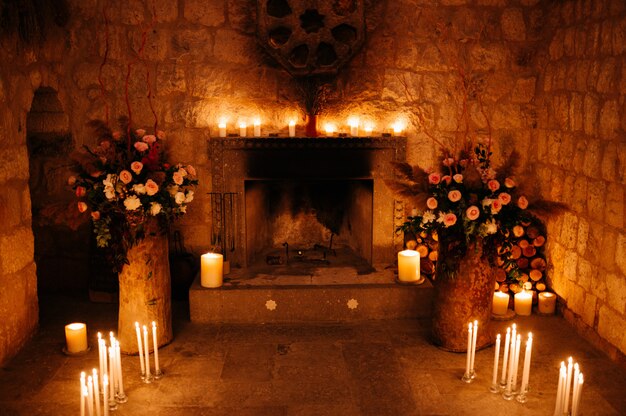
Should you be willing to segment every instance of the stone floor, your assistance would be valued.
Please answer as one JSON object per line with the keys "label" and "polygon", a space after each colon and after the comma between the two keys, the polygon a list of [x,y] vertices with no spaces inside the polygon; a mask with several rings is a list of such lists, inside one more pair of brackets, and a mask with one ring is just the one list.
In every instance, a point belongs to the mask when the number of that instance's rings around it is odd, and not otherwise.
{"label": "stone floor", "polygon": [[[159,352],[166,376],[158,382],[146,386],[140,381],[137,356],[123,356],[124,378],[129,400],[112,415],[259,415],[545,415],[552,415],[560,361],[571,355],[579,362],[585,375],[581,415],[626,415],[626,372],[582,339],[559,317],[532,317],[515,319],[522,332],[532,331],[535,338],[529,400],[524,405],[489,392],[494,348],[478,352],[476,358],[477,379],[470,385],[460,382],[466,355],[444,352],[429,344],[427,322],[418,320],[381,321],[338,325],[201,325],[188,322],[186,304],[176,304],[174,317],[175,341]],[[84,357],[66,357],[61,352],[64,338],[63,325],[69,321],[82,320],[87,322],[92,342],[97,331],[107,331],[114,328],[116,320],[115,305],[95,304],[75,298],[57,297],[41,301],[41,329],[17,357],[0,370],[0,415],[79,415],[78,372],[97,366],[97,353],[94,349]]]}

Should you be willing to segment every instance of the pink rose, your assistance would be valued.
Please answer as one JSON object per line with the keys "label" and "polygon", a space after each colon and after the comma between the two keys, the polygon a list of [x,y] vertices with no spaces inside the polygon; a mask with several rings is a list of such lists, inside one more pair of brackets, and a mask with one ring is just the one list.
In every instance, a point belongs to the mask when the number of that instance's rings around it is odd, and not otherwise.
{"label": "pink rose", "polygon": [[452,179],[452,177],[448,175],[446,175],[444,176],[440,179],[448,185],[451,183]]}
{"label": "pink rose", "polygon": [[505,177],[504,183],[505,187],[510,188],[514,188],[516,185],[515,181],[512,179],[507,177],[506,179]]}
{"label": "pink rose", "polygon": [[125,170],[122,170],[119,175],[120,180],[124,183],[127,184],[131,182],[132,180],[132,175],[129,171]]}
{"label": "pink rose", "polygon": [[156,134],[156,138],[157,137],[161,140],[163,140],[164,139],[166,135],[164,131],[160,130],[158,130]]}
{"label": "pink rose", "polygon": [[90,176],[96,178],[102,175],[104,173],[101,171],[95,171],[90,173]]}
{"label": "pink rose", "polygon": [[86,194],[86,190],[84,187],[80,186],[78,186],[77,188],[76,186],[75,192],[76,196],[80,198],[80,197],[84,197]]}
{"label": "pink rose", "polygon": [[179,172],[181,171],[177,171],[173,173],[173,179],[174,183],[178,185],[182,185],[183,181],[183,175]]}
{"label": "pink rose", "polygon": [[140,152],[144,152],[144,151],[148,150],[149,146],[144,142],[138,142],[140,141],[134,143],[134,145],[135,149]]}
{"label": "pink rose", "polygon": [[526,197],[524,196],[520,196],[522,197],[519,197],[517,204],[520,209],[525,209],[527,208],[529,203]]}
{"label": "pink rose", "polygon": [[455,162],[454,158],[445,158],[444,160],[443,158],[442,164],[447,167],[452,166],[453,166]]}
{"label": "pink rose", "polygon": [[183,177],[187,176],[188,173],[187,172],[184,168],[180,167],[179,166],[178,173],[180,173],[182,177]]}
{"label": "pink rose", "polygon": [[477,219],[479,217],[480,213],[480,211],[478,207],[473,205],[468,208],[467,207],[466,214],[467,218],[472,221]]}
{"label": "pink rose", "polygon": [[448,213],[444,215],[443,220],[445,226],[448,227],[453,226],[455,223],[456,225],[457,218],[455,214],[452,213]]}
{"label": "pink rose", "polygon": [[150,144],[154,143],[156,141],[156,137],[153,135],[146,135],[142,137],[143,142]]}
{"label": "pink rose", "polygon": [[448,193],[448,199],[452,202],[457,202],[461,199],[462,195],[460,191],[456,190],[453,190]]}
{"label": "pink rose", "polygon": [[490,190],[493,192],[497,191],[500,187],[500,185],[498,181],[494,179],[492,179],[488,181],[487,185],[489,190]]}
{"label": "pink rose", "polygon": [[494,199],[491,204],[491,212],[494,214],[496,214],[501,210],[502,206],[502,202],[498,199]]}
{"label": "pink rose", "polygon": [[73,176],[68,177],[67,183],[69,184],[67,185],[73,186],[76,182],[76,177],[72,175]]}
{"label": "pink rose", "polygon": [[426,202],[427,207],[432,210],[436,209],[438,205],[438,204],[437,200],[433,197],[429,197]]}
{"label": "pink rose", "polygon": [[159,187],[152,179],[148,179],[145,184],[146,194],[150,196],[154,195],[158,192],[159,188]]}
{"label": "pink rose", "polygon": [[511,199],[511,195],[505,192],[503,192],[498,195],[498,199],[502,204],[503,205],[507,205],[510,203]]}
{"label": "pink rose", "polygon": [[100,219],[100,215],[99,211],[93,211],[91,214],[92,219],[95,221],[99,220]]}
{"label": "pink rose", "polygon": [[143,167],[143,165],[142,163],[138,161],[135,161],[131,163],[131,169],[135,174],[139,174],[141,171]]}
{"label": "pink rose", "polygon": [[81,201],[82,202],[78,202],[77,206],[80,213],[84,213],[87,209],[88,207],[86,203]]}
{"label": "pink rose", "polygon": [[457,183],[462,183],[463,181],[463,175],[461,174],[457,174],[453,175],[453,180]]}
{"label": "pink rose", "polygon": [[137,129],[135,132],[137,136],[141,137],[145,135],[146,131],[145,129]]}
{"label": "pink rose", "polygon": [[197,173],[195,169],[192,165],[187,165],[186,168],[187,172],[192,176],[195,177]]}
{"label": "pink rose", "polygon": [[435,185],[439,184],[441,180],[441,175],[438,173],[431,173],[428,177],[429,183]]}

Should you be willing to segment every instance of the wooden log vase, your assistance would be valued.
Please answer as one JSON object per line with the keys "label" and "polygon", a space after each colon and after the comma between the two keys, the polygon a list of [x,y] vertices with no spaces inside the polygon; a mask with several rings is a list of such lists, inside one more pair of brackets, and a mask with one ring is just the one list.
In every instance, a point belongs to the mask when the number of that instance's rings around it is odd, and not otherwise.
{"label": "wooden log vase", "polygon": [[156,224],[151,224],[145,238],[127,252],[129,264],[125,265],[119,275],[119,302],[118,335],[121,350],[128,354],[138,354],[138,349],[135,322],[139,322],[141,326],[146,325],[149,329],[149,343],[151,351],[153,347],[151,323],[155,321],[157,325],[157,342],[159,346],[170,343],[173,337],[171,318],[171,296],[170,273],[168,253],[168,239],[166,235],[159,233]]}

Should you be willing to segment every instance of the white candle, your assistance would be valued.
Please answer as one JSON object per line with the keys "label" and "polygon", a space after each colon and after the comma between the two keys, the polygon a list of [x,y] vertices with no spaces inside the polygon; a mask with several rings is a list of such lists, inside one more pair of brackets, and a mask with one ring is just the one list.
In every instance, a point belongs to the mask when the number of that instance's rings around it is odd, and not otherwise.
{"label": "white candle", "polygon": [[103,373],[103,357],[104,359],[103,353],[103,349],[101,333],[99,332],[97,333],[98,343],[99,363],[99,371],[101,376]]}
{"label": "white candle", "polygon": [[471,358],[471,350],[473,335],[472,337],[473,329],[473,324],[469,322],[468,327],[468,343],[466,359],[466,369],[465,374],[469,376],[470,372]]}
{"label": "white candle", "polygon": [[573,371],[573,364],[572,357],[568,357],[567,373],[565,385],[564,396],[564,406],[563,411],[566,412],[569,410],[570,398],[572,381]]}
{"label": "white candle", "polygon": [[109,416],[109,407],[108,400],[109,396],[108,392],[109,386],[108,379],[108,375],[104,373],[103,378],[103,394],[104,392],[103,402],[104,416]]}
{"label": "white candle", "polygon": [[88,414],[89,416],[93,416],[94,414],[94,400],[93,381],[92,376],[88,376],[87,379],[87,387],[88,391],[87,404]]}
{"label": "white candle", "polygon": [[246,137],[247,135],[247,124],[242,122],[242,123],[239,124],[240,132],[240,136],[242,137]]}
{"label": "white candle", "polygon": [[573,390],[572,401],[572,409],[571,413],[574,414],[575,408],[575,404],[579,385],[578,384],[578,377],[580,373],[580,371],[578,363],[574,363],[573,385],[572,390]]}
{"label": "white candle", "polygon": [[576,392],[577,393],[573,400],[573,408],[572,415],[570,416],[578,416],[579,412],[580,404],[582,389],[584,382],[584,378],[582,373],[580,373],[576,382],[578,386]]}
{"label": "white candle", "polygon": [[[104,339],[101,340],[101,341],[103,352],[102,351],[103,361],[103,373],[101,374],[103,382],[104,382],[104,376],[108,374],[108,357],[106,343]],[[106,403],[105,401],[105,405],[106,407]]]}
{"label": "white candle", "polygon": [[470,366],[470,372],[474,374],[474,367],[476,348],[478,329],[478,322],[476,319],[474,322],[473,334],[472,343],[472,352]]}
{"label": "white candle", "polygon": [[512,380],[512,389],[515,390],[517,386],[517,378],[519,365],[519,361],[521,345],[521,335],[517,333],[517,337],[515,347],[515,357],[513,369]]}
{"label": "white candle", "polygon": [[350,135],[356,137],[358,136],[358,130],[359,122],[358,118],[353,118],[349,120],[348,123],[350,127]]}
{"label": "white candle", "polygon": [[500,351],[501,335],[497,334],[495,347],[494,362],[492,384],[494,387],[497,383],[497,377],[499,358]]}
{"label": "white candle", "polygon": [[147,379],[151,377],[150,370],[149,350],[148,335],[148,331],[146,326],[144,324],[143,328],[144,342],[145,357],[146,373],[146,377]]}
{"label": "white candle", "polygon": [[509,365],[507,377],[507,391],[512,393],[513,373],[513,369],[515,362],[515,349],[516,343],[515,328],[514,326],[512,334],[510,345],[509,360]]}
{"label": "white candle", "polygon": [[115,397],[115,386],[116,382],[115,367],[115,357],[114,350],[112,346],[108,347],[109,361],[109,378],[110,382],[109,386],[110,392],[109,401],[113,401]]}
{"label": "white candle", "polygon": [[398,122],[397,122],[392,125],[392,127],[394,136],[398,136],[402,133],[403,129],[403,127],[402,123]]}
{"label": "white candle", "polygon": [[157,331],[156,322],[152,321],[152,331],[153,337],[154,351],[155,373],[156,375],[160,374],[159,360],[158,353],[157,335]]}
{"label": "white candle", "polygon": [[260,137],[261,135],[261,122],[259,118],[256,118],[253,123],[254,131],[254,137]]}
{"label": "white candle", "polygon": [[144,360],[142,343],[140,329],[139,324],[137,321],[135,324],[136,332],[138,347],[138,351],[139,355],[141,372],[142,376],[145,374],[145,367]]}
{"label": "white candle", "polygon": [[524,290],[514,295],[514,305],[515,311],[517,315],[526,316],[531,315],[532,303],[532,293],[528,292]]}
{"label": "white candle", "polygon": [[86,386],[82,385],[81,386],[81,393],[80,412],[81,416],[85,416],[85,404],[87,400],[88,396],[88,391]]}
{"label": "white candle", "polygon": [[226,137],[226,124],[225,122],[221,122],[218,124],[219,132],[219,137]]}
{"label": "white candle", "polygon": [[330,123],[326,123],[324,128],[325,128],[326,137],[327,136],[332,136],[334,133],[336,129],[334,125]]}
{"label": "white candle", "polygon": [[503,385],[506,383],[507,379],[507,373],[508,355],[509,351],[510,335],[510,331],[511,331],[510,327],[507,329],[504,346],[503,363],[501,377],[501,384]]}
{"label": "white candle", "polygon": [[510,294],[499,291],[494,292],[492,307],[492,313],[496,315],[504,315],[507,313],[510,296]]}
{"label": "white candle", "polygon": [[222,286],[223,280],[223,255],[218,253],[206,253],[201,256],[201,286],[209,288],[214,288]]}
{"label": "white candle", "polygon": [[79,353],[87,350],[88,346],[87,341],[87,332],[85,323],[72,323],[65,326],[66,344],[66,349],[68,353]]}
{"label": "white candle", "polygon": [[367,136],[371,136],[371,135],[373,131],[373,124],[369,123],[366,123],[364,126],[364,130]]}
{"label": "white candle", "polygon": [[123,398],[125,397],[124,389],[123,384],[123,378],[121,360],[121,354],[119,341],[115,341],[116,364],[116,373],[118,384],[118,397]]}
{"label": "white candle", "polygon": [[565,363],[561,362],[559,374],[559,378],[557,390],[555,409],[553,416],[562,416],[563,410],[563,393],[566,376],[566,372]]}
{"label": "white candle", "polygon": [[420,256],[418,252],[413,250],[406,250],[398,252],[398,279],[403,282],[416,282],[420,280]]}
{"label": "white candle", "polygon": [[289,136],[290,137],[295,137],[295,131],[296,123],[294,120],[290,120],[288,124]]}
{"label": "white candle", "polygon": [[94,392],[95,405],[96,415],[99,416],[101,415],[100,408],[100,400],[99,393],[100,395],[99,382],[98,380],[99,376],[97,370],[94,368],[92,371],[93,376]]}
{"label": "white candle", "polygon": [[554,314],[556,306],[556,295],[551,292],[540,292],[538,295],[538,309],[539,313],[546,314]]}
{"label": "white candle", "polygon": [[521,388],[520,387],[521,393],[525,393],[528,389],[529,377],[532,349],[533,338],[532,337],[532,333],[528,333],[528,338],[526,344],[526,348],[525,352],[523,370]]}

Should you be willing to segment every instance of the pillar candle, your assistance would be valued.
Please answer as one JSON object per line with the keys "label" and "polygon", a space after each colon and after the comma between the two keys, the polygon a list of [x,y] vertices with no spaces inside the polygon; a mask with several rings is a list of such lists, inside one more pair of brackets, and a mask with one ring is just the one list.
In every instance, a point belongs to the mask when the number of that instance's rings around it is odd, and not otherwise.
{"label": "pillar candle", "polygon": [[158,353],[157,332],[156,322],[152,321],[152,330],[154,349],[155,374],[159,375],[160,373],[159,360]]}
{"label": "pillar candle", "polygon": [[418,252],[413,250],[406,250],[398,252],[398,279],[403,282],[416,282],[420,280],[420,256]]}
{"label": "pillar candle", "polygon": [[100,396],[99,382],[98,380],[99,376],[97,370],[95,368],[92,370],[93,376],[94,392],[95,406],[95,410],[96,416],[100,416],[101,415],[100,408],[100,399],[99,394]]}
{"label": "pillar candle", "polygon": [[478,329],[478,321],[476,320],[475,319],[474,324],[472,340],[472,349],[470,367],[470,372],[474,374],[474,368],[475,356],[477,339]]}
{"label": "pillar candle", "polygon": [[526,291],[522,291],[514,295],[514,305],[515,311],[517,315],[526,316],[531,315],[532,301],[532,294]]}
{"label": "pillar candle", "polygon": [[505,315],[508,309],[510,294],[499,291],[494,292],[492,307],[492,313],[496,315]]}
{"label": "pillar candle", "polygon": [[135,324],[137,341],[138,343],[138,351],[139,355],[141,372],[142,376],[145,374],[144,354],[143,353],[142,341],[141,336],[139,324],[137,321]]}
{"label": "pillar candle", "polygon": [[551,292],[540,292],[538,296],[538,309],[539,313],[546,314],[554,314],[556,305],[556,295]]}
{"label": "pillar candle", "polygon": [[511,329],[510,327],[507,329],[504,346],[503,362],[500,385],[504,385],[507,381],[507,369],[509,349]]}
{"label": "pillar candle", "polygon": [[147,327],[145,325],[143,326],[144,344],[145,357],[146,375],[146,379],[148,379],[151,377],[150,370],[149,352],[148,333]]}
{"label": "pillar candle", "polygon": [[109,391],[108,375],[104,373],[103,378],[103,394],[104,392],[103,400],[103,404],[104,416],[109,416],[109,405],[108,401],[109,397],[108,389]]}
{"label": "pillar candle", "polygon": [[224,122],[222,122],[218,124],[219,132],[219,137],[226,137],[226,123]]}
{"label": "pillar candle", "polygon": [[468,343],[466,359],[466,369],[465,374],[469,376],[470,372],[471,358],[471,350],[473,335],[472,337],[473,331],[473,324],[469,322],[468,327]]}
{"label": "pillar candle", "polygon": [[288,125],[289,131],[289,137],[295,137],[295,128],[296,124],[294,120],[290,120]]}
{"label": "pillar candle", "polygon": [[530,367],[531,359],[533,338],[532,337],[532,333],[528,333],[528,338],[526,344],[526,348],[525,352],[523,370],[521,386],[520,391],[525,394],[528,388]]}
{"label": "pillar candle", "polygon": [[241,123],[239,124],[240,132],[240,136],[242,137],[246,137],[247,135],[247,124],[245,123]]}
{"label": "pillar candle", "polygon": [[497,377],[499,358],[500,351],[501,335],[497,334],[495,347],[494,358],[494,365],[493,370],[492,385],[496,387],[497,381]]}
{"label": "pillar candle", "polygon": [[85,323],[72,323],[65,326],[66,346],[67,352],[72,354],[86,351],[88,347],[87,340],[87,332]]}
{"label": "pillar candle", "polygon": [[254,120],[253,127],[253,131],[254,137],[260,137],[261,135],[261,122],[258,118]]}
{"label": "pillar candle", "polygon": [[201,286],[209,288],[214,288],[222,286],[223,280],[223,255],[218,253],[206,253],[201,256]]}
{"label": "pillar candle", "polygon": [[90,416],[94,416],[94,400],[93,381],[92,376],[88,376],[87,379],[87,387],[88,391],[87,402],[88,415]]}

